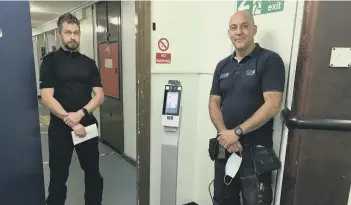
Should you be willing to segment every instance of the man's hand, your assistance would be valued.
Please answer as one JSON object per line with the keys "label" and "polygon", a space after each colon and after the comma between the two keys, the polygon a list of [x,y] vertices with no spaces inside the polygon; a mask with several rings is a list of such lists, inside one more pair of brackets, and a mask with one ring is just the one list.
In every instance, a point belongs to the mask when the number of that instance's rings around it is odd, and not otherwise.
{"label": "man's hand", "polygon": [[234,132],[234,130],[226,130],[219,133],[219,135],[218,140],[221,145],[225,148],[227,149],[229,146],[233,144],[239,140],[239,138]]}
{"label": "man's hand", "polygon": [[86,131],[84,126],[80,124],[77,124],[72,127],[73,130],[76,134],[77,135],[80,137],[85,137],[86,135]]}
{"label": "man's hand", "polygon": [[238,141],[228,147],[227,150],[227,151],[231,153],[238,152],[242,152],[243,150],[243,148],[240,142]]}
{"label": "man's hand", "polygon": [[64,121],[68,126],[72,127],[76,125],[80,122],[84,115],[83,111],[79,110],[80,111],[68,113],[68,116],[64,118]]}

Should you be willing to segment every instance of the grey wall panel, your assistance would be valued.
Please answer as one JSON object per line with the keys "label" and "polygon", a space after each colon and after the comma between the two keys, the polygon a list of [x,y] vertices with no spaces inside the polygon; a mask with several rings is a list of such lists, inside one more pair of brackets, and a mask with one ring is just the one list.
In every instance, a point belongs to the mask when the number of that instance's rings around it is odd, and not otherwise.
{"label": "grey wall panel", "polygon": [[0,1],[0,26],[3,34],[0,40],[0,107],[1,111],[0,126],[0,204],[13,205],[45,205],[43,170],[42,163],[40,131],[36,90],[36,86],[31,27],[31,21],[28,1]]}

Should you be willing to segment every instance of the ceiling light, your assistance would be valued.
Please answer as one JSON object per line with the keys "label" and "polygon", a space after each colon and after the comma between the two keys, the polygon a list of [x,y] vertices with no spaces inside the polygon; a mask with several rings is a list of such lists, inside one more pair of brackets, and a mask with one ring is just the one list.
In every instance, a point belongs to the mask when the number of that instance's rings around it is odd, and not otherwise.
{"label": "ceiling light", "polygon": [[120,25],[120,18],[116,17],[110,19],[110,23],[116,25]]}
{"label": "ceiling light", "polygon": [[106,32],[105,31],[105,27],[101,26],[97,26],[97,32],[102,33]]}
{"label": "ceiling light", "polygon": [[33,12],[43,12],[41,11],[43,10],[38,7],[34,6],[30,6],[30,11]]}
{"label": "ceiling light", "polygon": [[58,14],[62,14],[58,12],[49,11],[46,11],[42,8],[35,6],[30,6],[30,12],[43,13]]}

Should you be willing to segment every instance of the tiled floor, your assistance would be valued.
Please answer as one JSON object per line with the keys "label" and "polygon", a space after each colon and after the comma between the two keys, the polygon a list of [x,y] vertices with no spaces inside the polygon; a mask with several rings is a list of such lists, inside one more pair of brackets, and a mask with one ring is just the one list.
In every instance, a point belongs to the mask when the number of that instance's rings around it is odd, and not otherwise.
{"label": "tiled floor", "polygon": [[[118,154],[105,145],[101,143],[99,144],[100,156],[100,167],[101,173],[104,179],[104,186],[103,205],[136,205],[136,168],[126,161]],[[66,205],[84,205],[84,173],[81,169],[75,152],[73,152],[69,178],[67,183],[68,189]],[[47,128],[49,120],[49,112],[39,104],[39,108],[41,128],[43,161],[44,174],[46,193],[49,182],[48,150],[48,139]]]}

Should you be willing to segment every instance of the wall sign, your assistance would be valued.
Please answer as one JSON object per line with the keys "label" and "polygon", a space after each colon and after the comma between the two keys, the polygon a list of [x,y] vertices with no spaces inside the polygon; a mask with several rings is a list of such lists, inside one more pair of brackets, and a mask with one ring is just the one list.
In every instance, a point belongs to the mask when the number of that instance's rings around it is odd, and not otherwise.
{"label": "wall sign", "polygon": [[169,43],[168,39],[165,38],[161,38],[158,42],[158,48],[162,51],[167,51],[169,47]]}
{"label": "wall sign", "polygon": [[237,3],[237,10],[240,11],[246,11],[250,13],[255,16],[256,15],[268,14],[271,13],[280,12],[284,10],[284,0],[238,0]]}
{"label": "wall sign", "polygon": [[156,53],[156,63],[163,64],[170,64],[171,62],[171,54],[169,53]]}
{"label": "wall sign", "polygon": [[171,62],[171,53],[163,53],[165,52],[169,49],[170,44],[168,40],[169,39],[164,38],[160,38],[158,42],[158,48],[162,53],[156,53],[156,63],[161,64],[170,64]]}

